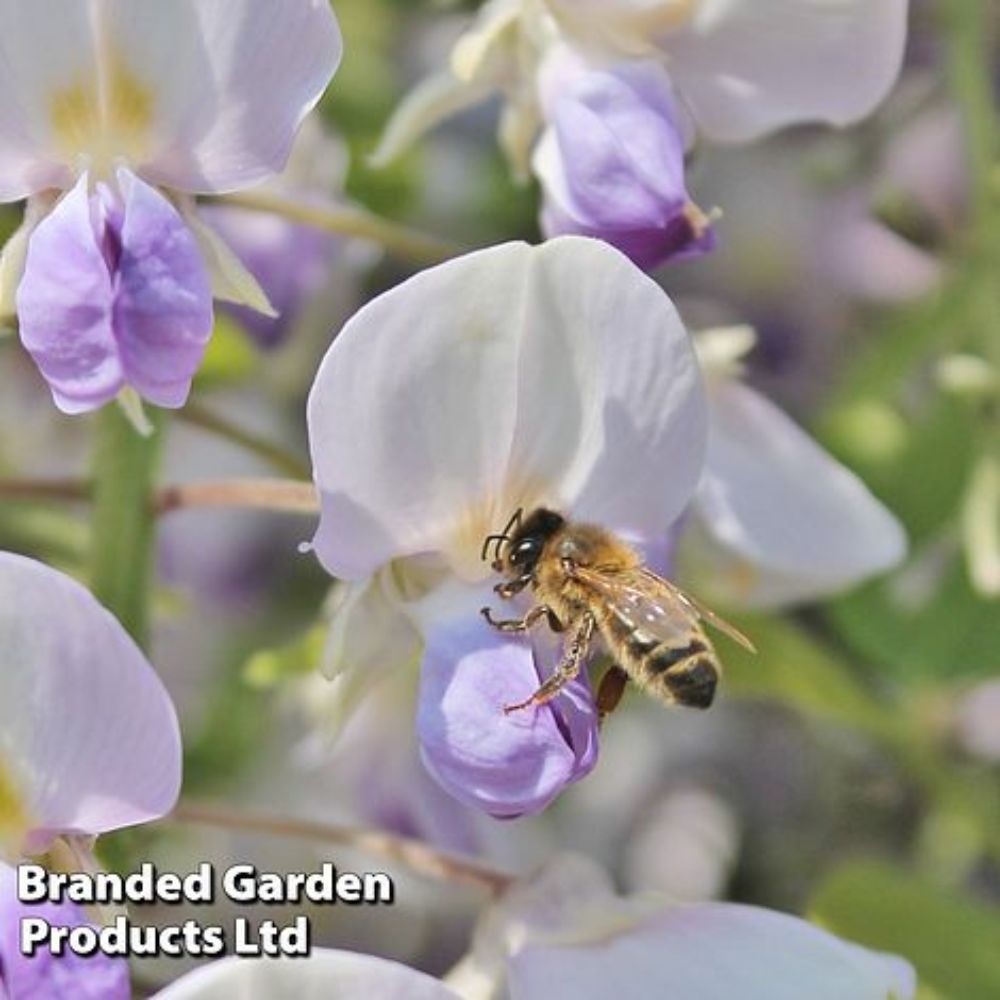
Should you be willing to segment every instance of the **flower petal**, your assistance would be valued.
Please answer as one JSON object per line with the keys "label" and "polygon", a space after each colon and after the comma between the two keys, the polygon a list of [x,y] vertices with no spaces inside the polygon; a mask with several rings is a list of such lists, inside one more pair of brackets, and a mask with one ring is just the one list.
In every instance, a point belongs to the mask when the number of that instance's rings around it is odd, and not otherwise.
{"label": "flower petal", "polygon": [[596,711],[585,677],[573,682],[550,704],[505,715],[504,706],[529,698],[542,681],[530,645],[495,632],[475,612],[476,601],[468,601],[469,613],[431,629],[421,670],[417,726],[424,763],[442,786],[461,801],[501,818],[541,812],[568,784],[586,775],[596,762]]}
{"label": "flower petal", "polygon": [[113,288],[111,274],[97,235],[88,188],[88,178],[85,174],[47,217],[39,223],[29,240],[23,275],[16,297],[21,339],[50,385],[56,405],[72,414],[97,407],[115,397],[124,384],[124,375],[113,328]]}
{"label": "flower petal", "polygon": [[[714,570],[706,574],[706,589],[725,599],[747,605],[770,606],[791,601],[812,599],[845,588],[896,564],[905,554],[905,538],[900,524],[854,474],[833,459],[783,413],[755,391],[732,379],[714,378],[709,381],[710,419],[709,447],[705,473],[693,507],[698,523],[721,549]],[[693,539],[688,549],[689,562],[697,561]]]}
{"label": "flower petal", "polygon": [[642,984],[641,995],[686,998],[739,997],[743,1000],[860,1000],[907,1000],[916,994],[914,970],[900,959],[866,951],[796,918],[760,908],[733,904],[703,904],[667,908],[615,936],[558,945],[536,944],[533,938],[509,960],[510,1000],[524,1000],[544,995],[554,981],[569,995],[586,1000],[622,995],[622,980]]}
{"label": "flower petal", "polygon": [[117,621],[81,585],[33,560],[0,552],[0,616],[4,669],[0,671],[0,780],[6,773],[24,817],[23,836],[7,846],[7,855],[44,853],[55,836],[66,833],[94,834],[159,818],[173,807],[180,785],[181,755],[177,719],[167,693],[145,657]]}
{"label": "flower petal", "polygon": [[866,116],[884,99],[899,74],[906,35],[908,0],[706,0],[698,4],[689,25],[664,41],[672,74],[704,134],[717,141],[743,142],[796,122],[821,121],[843,126]]}
{"label": "flower petal", "polygon": [[0,997],[4,996],[3,987],[7,988],[11,997],[73,997],[82,1000],[128,1000],[132,996],[128,963],[124,958],[111,958],[100,953],[83,958],[68,950],[57,957],[44,947],[31,957],[24,956],[20,950],[19,933],[21,919],[29,918],[44,919],[51,927],[78,927],[89,923],[83,910],[74,903],[23,904],[17,898],[17,877],[15,869],[0,861]]}
{"label": "flower petal", "polygon": [[73,126],[72,114],[83,110],[79,105],[80,88],[96,77],[96,57],[87,4],[74,0],[54,0],[27,8],[18,0],[0,0],[0,133],[0,202],[15,201],[50,187],[65,188],[71,181],[72,153],[65,147]]}
{"label": "flower petal", "polygon": [[271,1000],[276,997],[294,997],[311,1000],[334,996],[346,1000],[364,1000],[371,997],[380,1000],[457,1000],[457,995],[438,980],[394,961],[346,951],[317,948],[308,957],[299,959],[257,959],[231,958],[213,962],[182,977],[156,995],[157,1000],[228,1000],[237,996],[244,1000]]}
{"label": "flower petal", "polygon": [[246,187],[281,169],[287,159],[297,126],[316,103],[338,67],[342,50],[340,32],[328,0],[285,0],[281,5],[250,0],[233,0],[224,4],[179,0],[164,4],[137,4],[132,0],[102,0],[110,48],[127,62],[131,73],[152,95],[151,137],[145,157],[133,165],[155,183],[193,192],[217,192]]}
{"label": "flower petal", "polygon": [[166,407],[180,407],[186,400],[192,379],[201,361],[213,327],[212,295],[207,271],[193,235],[170,203],[157,191],[126,171],[118,172],[124,199],[124,220],[121,231],[121,252],[114,312],[114,323],[127,382],[152,403]]}
{"label": "flower petal", "polygon": [[339,583],[334,592],[330,610],[330,626],[323,656],[323,672],[331,681],[332,689],[324,700],[325,726],[336,735],[375,686],[392,674],[408,668],[415,669],[421,650],[420,637],[411,622],[403,613],[392,591],[385,572],[361,583]]}
{"label": "flower petal", "polygon": [[471,579],[486,575],[478,554],[484,535],[501,527],[518,505],[546,502],[640,536],[662,535],[688,501],[703,461],[706,415],[700,376],[689,339],[669,300],[658,287],[616,251],[596,241],[567,236],[537,248],[515,243],[474,253],[422,273],[366,306],[349,322],[327,353],[310,395],[308,415],[315,475],[322,499],[322,515],[314,546],[333,575],[364,578],[395,557],[424,552],[446,552],[458,572]]}
{"label": "flower petal", "polygon": [[[284,252],[281,258],[286,270],[282,276],[298,273],[299,255],[295,252],[288,234],[300,231],[279,218],[223,206],[208,206],[201,213],[213,222],[214,226],[206,225],[195,211],[185,213],[184,219],[194,236],[208,268],[214,299],[244,307],[266,321],[274,321],[283,310],[276,309],[260,282],[217,229],[225,229],[225,219],[232,219],[231,231],[258,235],[260,242],[273,252],[280,248]],[[312,230],[305,230],[314,234],[317,242],[324,241],[324,236]]]}
{"label": "flower petal", "polygon": [[702,217],[694,208],[685,186],[685,140],[677,121],[677,111],[669,79],[660,64],[639,60],[605,69],[578,69],[559,81],[558,96],[549,103],[549,127],[537,147],[532,167],[542,183],[546,201],[542,219],[547,236],[575,233],[603,238],[632,258],[640,267],[651,268],[671,259],[707,251],[714,243],[709,225],[697,225]]}

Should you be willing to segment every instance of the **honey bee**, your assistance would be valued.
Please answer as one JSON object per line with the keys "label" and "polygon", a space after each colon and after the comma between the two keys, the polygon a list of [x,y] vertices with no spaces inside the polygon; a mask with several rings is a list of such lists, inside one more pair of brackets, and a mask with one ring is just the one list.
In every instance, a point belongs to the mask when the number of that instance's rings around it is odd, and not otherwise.
{"label": "honey bee", "polygon": [[571,522],[553,510],[538,507],[525,518],[523,510],[516,511],[502,533],[488,535],[481,554],[485,562],[493,545],[492,569],[508,578],[493,588],[500,598],[509,600],[529,586],[538,600],[522,619],[496,620],[488,607],[481,612],[492,626],[503,632],[525,632],[544,620],[554,632],[568,634],[561,660],[551,675],[526,701],[504,707],[505,714],[548,702],[579,674],[597,637],[615,662],[602,677],[595,699],[601,721],[618,705],[628,681],[663,702],[706,709],[712,703],[722,668],[701,623],[705,621],[751,651],[756,651],[747,637],[671,583],[646,568],[637,552],[609,531],[595,525]]}

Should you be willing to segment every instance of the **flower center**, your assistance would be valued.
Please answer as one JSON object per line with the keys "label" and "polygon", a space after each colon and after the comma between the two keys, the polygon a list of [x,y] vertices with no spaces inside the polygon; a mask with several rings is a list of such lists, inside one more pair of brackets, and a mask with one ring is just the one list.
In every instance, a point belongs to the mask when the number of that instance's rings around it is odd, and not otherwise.
{"label": "flower center", "polygon": [[0,758],[0,858],[8,859],[20,857],[25,833],[31,825],[13,776]]}
{"label": "flower center", "polygon": [[73,163],[81,157],[86,158],[88,168],[98,174],[108,174],[117,161],[139,162],[145,154],[153,116],[154,101],[151,93],[115,51],[102,53],[101,67],[96,79],[79,81],[53,95],[50,105],[50,117],[57,142],[64,155]]}

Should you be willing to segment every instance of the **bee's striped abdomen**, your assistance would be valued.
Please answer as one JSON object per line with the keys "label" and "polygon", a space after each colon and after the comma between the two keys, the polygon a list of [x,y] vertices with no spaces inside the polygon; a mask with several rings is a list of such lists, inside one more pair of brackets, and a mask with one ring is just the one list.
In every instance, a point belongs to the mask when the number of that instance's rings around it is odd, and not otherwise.
{"label": "bee's striped abdomen", "polygon": [[694,637],[687,646],[677,647],[663,642],[643,660],[642,668],[649,688],[658,690],[669,700],[690,707],[707,708],[712,704],[719,676],[719,670],[710,649],[704,640]]}
{"label": "bee's striped abdomen", "polygon": [[681,645],[666,642],[641,627],[637,627],[631,617],[620,612],[608,615],[600,623],[611,653],[642,688],[670,703],[706,709],[712,703],[719,676],[719,670],[711,647],[705,638],[692,629],[688,643]]}

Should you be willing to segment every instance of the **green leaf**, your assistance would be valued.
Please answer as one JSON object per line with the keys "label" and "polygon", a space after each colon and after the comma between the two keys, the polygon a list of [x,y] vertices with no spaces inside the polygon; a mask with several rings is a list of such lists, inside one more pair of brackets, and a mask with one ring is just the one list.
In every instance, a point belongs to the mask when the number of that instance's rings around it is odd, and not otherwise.
{"label": "green leaf", "polygon": [[321,660],[327,632],[327,627],[322,625],[311,629],[292,642],[278,649],[264,650],[255,653],[247,662],[243,673],[244,679],[249,686],[256,689],[266,689],[274,687],[286,679],[304,676],[316,670]]}
{"label": "green leaf", "polygon": [[251,343],[249,338],[237,321],[217,310],[214,331],[203,360],[195,379],[196,388],[203,389],[240,382],[252,374],[260,363],[260,356]]}
{"label": "green leaf", "polygon": [[891,717],[845,663],[820,645],[805,629],[786,620],[770,618],[744,619],[739,624],[757,647],[757,655],[728,644],[724,652],[727,690],[739,696],[777,700],[808,714],[876,733],[883,733],[891,727]]}
{"label": "green leaf", "polygon": [[831,931],[873,949],[900,954],[914,965],[921,980],[942,996],[956,1000],[987,1000],[1000,996],[1000,912],[944,890],[901,869],[876,861],[851,862],[834,871],[821,885],[810,903],[810,917]]}

